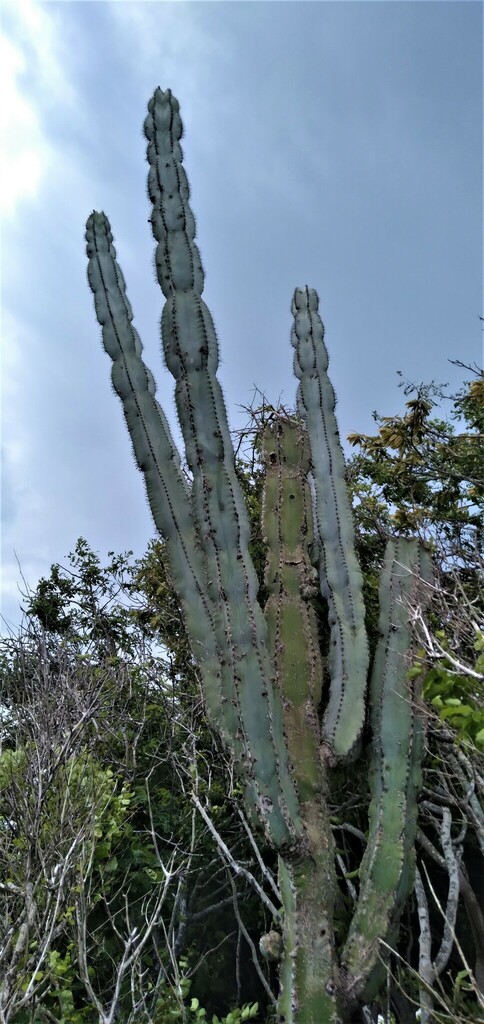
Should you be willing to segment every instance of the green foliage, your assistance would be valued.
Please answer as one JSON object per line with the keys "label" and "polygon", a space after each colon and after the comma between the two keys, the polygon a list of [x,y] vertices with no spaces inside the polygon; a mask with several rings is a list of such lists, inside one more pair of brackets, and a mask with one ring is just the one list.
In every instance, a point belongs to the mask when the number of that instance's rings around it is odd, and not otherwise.
{"label": "green foliage", "polygon": [[209,1015],[197,997],[190,996],[192,982],[186,973],[189,969],[187,958],[181,958],[178,966],[179,970],[179,979],[176,986],[167,984],[163,985],[153,1013],[153,1024],[174,1024],[178,1021],[184,1024],[212,1024],[241,1024],[246,1021],[256,1019],[259,1014],[259,1003],[246,1003],[229,1011],[226,1015],[219,1016],[215,1014]]}
{"label": "green foliage", "polygon": [[249,551],[256,571],[259,584],[258,600],[263,608],[267,597],[264,582],[264,578],[267,550],[262,528],[262,499],[265,474],[260,458],[260,436],[258,432],[254,444],[254,449],[250,463],[241,458],[237,458],[236,465],[237,478],[240,484],[248,514],[251,532]]}
{"label": "green foliage", "polygon": [[[396,526],[402,532],[418,532],[430,541],[439,573],[439,585],[428,621],[441,658],[434,655],[423,685],[424,696],[439,714],[440,720],[455,729],[458,738],[473,743],[482,751],[484,718],[482,691],[482,632],[478,629],[479,609],[483,610],[479,563],[481,511],[484,494],[482,459],[484,378],[482,374],[465,384],[454,397],[437,385],[415,385],[402,381],[405,395],[410,395],[404,416],[374,416],[379,428],[375,436],[353,434],[347,439],[361,450],[350,462],[348,472],[353,498],[359,548],[364,569],[366,597],[375,591],[376,568],[381,562],[384,539]],[[451,402],[450,416],[443,420],[432,415],[437,400]],[[423,664],[418,662],[414,671],[420,673]],[[466,667],[478,675],[466,674]],[[369,632],[374,635],[374,619]]]}
{"label": "green foliage", "polygon": [[[474,672],[481,674],[481,680],[459,672],[445,661],[445,657],[435,662],[425,677],[423,684],[423,696],[436,711],[441,722],[455,730],[457,739],[468,745],[474,745],[479,751],[484,752],[484,696],[482,682],[484,675],[484,634],[480,630],[474,643],[475,659],[473,666]],[[444,630],[436,630],[436,636],[444,650],[449,648],[449,643]]]}
{"label": "green foliage", "polygon": [[[245,1004],[240,1008],[236,1008],[228,1013],[228,1014],[220,1018],[216,1015],[212,1015],[212,1024],[240,1024],[245,1021],[257,1019],[259,1012],[259,1007],[257,1002],[252,1004]],[[200,1011],[197,1011],[197,1020],[199,1017]]]}
{"label": "green foliage", "polygon": [[[42,818],[39,824],[38,835],[40,841],[50,845],[59,825],[59,812],[65,817],[65,803],[69,805],[72,824],[85,822],[88,817],[92,822],[94,839],[102,842],[101,850],[108,849],[121,832],[123,823],[130,806],[132,795],[127,784],[118,778],[110,767],[104,767],[97,762],[89,750],[82,751],[66,759],[62,767],[49,782],[42,808]],[[24,792],[26,799],[35,800],[36,794],[32,792],[30,771],[32,754],[36,752],[27,746],[15,750],[7,749],[0,754],[0,791],[3,799],[7,805],[10,787]],[[97,852],[98,860],[103,856],[103,852]]]}
{"label": "green foliage", "polygon": [[130,561],[131,552],[115,555],[112,551],[108,553],[109,562],[105,567],[101,566],[99,557],[89,546],[84,538],[79,538],[74,551],[68,555],[69,569],[65,570],[58,564],[51,566],[50,577],[40,579],[34,594],[26,595],[26,614],[29,619],[38,621],[50,638],[63,638],[71,649],[85,650],[88,645],[95,645],[98,656],[131,655],[136,649],[137,636],[132,627],[132,616],[130,610],[122,601],[123,595],[128,595],[133,588],[135,571]]}
{"label": "green foliage", "polygon": [[[77,911],[84,905],[87,912],[88,974],[101,1001],[109,1000],[116,968],[122,955],[125,915],[142,933],[145,912],[164,880],[159,858],[166,864],[178,847],[183,899],[177,912],[174,893],[168,892],[159,926],[143,954],[147,998],[156,999],[155,980],[161,959],[168,974],[160,989],[160,1001],[171,1011],[180,1005],[176,978],[171,975],[171,954],[165,937],[172,921],[180,937],[180,953],[186,948],[197,996],[209,1015],[233,1004],[236,994],[233,960],[236,937],[231,890],[223,872],[213,866],[213,842],[184,795],[184,773],[188,770],[186,742],[194,730],[200,796],[213,803],[213,818],[221,834],[244,850],[241,827],[223,782],[223,767],[213,763],[213,739],[201,714],[198,683],[168,572],[161,593],[154,588],[165,559],[163,545],[156,541],[140,562],[110,554],[106,567],[82,539],[64,567],[57,565],[33,595],[27,595],[28,619],[26,633],[2,641],[0,651],[0,683],[9,707],[2,724],[4,748],[0,757],[0,818],[18,822],[15,844],[7,850],[8,874],[1,879],[18,886],[18,898],[11,892],[8,905],[12,920],[21,913],[27,856],[36,852],[23,810],[40,813],[34,830],[43,859],[48,851],[53,867],[60,861],[63,847],[58,815],[68,809],[71,826],[83,825],[86,841],[72,865],[56,919],[56,935],[35,977],[33,1000],[11,1018],[14,1024],[45,1024],[46,1013],[67,1024],[98,1024],[98,1014],[86,992],[77,963]],[[57,764],[66,734],[75,745],[59,762],[39,809],[35,803],[35,764],[41,750],[48,772]],[[238,885],[247,927],[259,929],[260,910],[243,881]],[[33,939],[16,971],[18,985],[25,992],[31,977],[27,965],[41,946]],[[59,616],[45,624],[41,603],[47,592],[57,596]],[[120,991],[119,1019],[129,1012],[129,978]],[[249,963],[247,970],[247,999],[258,988]],[[104,617],[103,631],[92,629],[102,609]],[[185,853],[193,847],[193,868],[185,866]],[[203,774],[206,759],[212,766],[208,783]],[[22,807],[16,806],[11,794],[22,794]],[[70,615],[70,632],[58,627]],[[108,654],[104,642],[106,634],[114,640]],[[24,742],[26,721],[35,727]],[[39,891],[38,910],[46,909]]]}
{"label": "green foliage", "polygon": [[[45,1024],[45,1021],[53,1018],[57,1024],[97,1024],[97,1015],[93,1006],[76,1006],[79,984],[73,944],[71,942],[63,954],[54,948],[50,951],[43,966],[43,970],[36,973],[36,979],[40,984],[41,995],[36,1001],[36,1008],[21,1010],[14,1014],[12,1019],[15,1024]],[[26,980],[21,987],[24,991],[28,984]]]}
{"label": "green foliage", "polygon": [[[425,530],[432,536],[439,531],[450,550],[457,541],[465,551],[472,546],[473,531],[481,526],[478,506],[484,499],[484,479],[482,471],[482,398],[484,390],[483,375],[465,385],[456,396],[449,395],[436,383],[415,385],[401,380],[405,395],[414,395],[406,403],[407,413],[397,416],[383,416],[373,413],[379,432],[373,436],[354,433],[348,436],[349,444],[360,447],[360,453],[351,460],[349,471],[355,498],[363,507],[359,514],[356,508],[357,521],[370,532],[386,533],[389,528],[412,533]],[[450,419],[442,419],[431,415],[438,400],[452,402]],[[452,421],[460,423],[461,429],[458,433]]]}

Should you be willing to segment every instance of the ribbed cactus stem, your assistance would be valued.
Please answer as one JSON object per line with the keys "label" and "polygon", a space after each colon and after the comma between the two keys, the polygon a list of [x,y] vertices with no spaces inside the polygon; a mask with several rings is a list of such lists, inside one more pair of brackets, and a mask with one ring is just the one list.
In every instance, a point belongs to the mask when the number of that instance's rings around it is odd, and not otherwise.
{"label": "ribbed cactus stem", "polygon": [[283,732],[281,702],[273,686],[271,662],[267,654],[265,623],[257,601],[258,581],[249,553],[250,527],[235,467],[235,461],[221,388],[216,375],[218,364],[218,344],[211,315],[202,298],[204,276],[195,236],[195,221],[188,202],[189,193],[180,144],[182,126],[178,103],[169,90],[157,89],[150,101],[144,127],[148,141],[147,154],[149,164],[148,191],[153,205],[151,222],[156,244],[156,266],[158,279],[166,299],[162,317],[162,339],[166,362],[176,381],[176,404],[184,438],[188,464],[192,473],[192,512],[204,554],[208,593],[213,606],[218,609],[216,625],[218,643],[234,681],[232,701],[238,714],[238,733],[244,746],[244,769],[258,797],[259,806],[271,839],[278,847],[296,835],[300,825],[297,797],[288,771]]}
{"label": "ribbed cactus stem", "polygon": [[312,601],[317,592],[317,575],[310,562],[307,543],[312,539],[311,499],[307,480],[310,464],[308,437],[299,421],[279,416],[273,424],[266,427],[263,435],[264,479],[262,529],[267,546],[265,581],[268,598],[264,611],[278,688],[283,698],[285,724],[289,755],[300,802],[312,801],[321,788],[319,761],[320,730],[318,716],[321,697],[323,668],[320,651],[316,616]]}
{"label": "ribbed cactus stem", "polygon": [[335,1018],[335,975],[333,920],[333,905],[337,887],[324,766],[319,756],[320,732],[318,713],[321,696],[323,670],[313,598],[317,592],[317,575],[310,562],[308,547],[313,535],[311,499],[307,478],[310,466],[308,436],[298,419],[280,416],[265,428],[263,442],[265,470],[263,504],[263,531],[267,545],[265,584],[269,596],[264,610],[276,673],[276,681],[283,700],[285,732],[293,777],[296,785],[305,832],[295,863],[280,862],[280,878],[285,914],[285,940],[280,969],[281,989],[278,1011],[288,1023],[297,1020],[299,1024],[327,1024]]}
{"label": "ribbed cactus stem", "polygon": [[220,702],[221,672],[214,623],[214,611],[206,594],[203,563],[195,535],[189,500],[189,487],[180,467],[180,459],[165,416],[155,396],[156,389],[153,377],[141,359],[142,345],[133,323],[133,313],[127,297],[123,275],[118,263],[109,222],[105,214],[93,212],[87,220],[86,233],[89,283],[93,292],[97,318],[102,328],[103,346],[113,361],[112,374],[113,386],[121,399],[137,465],[144,475],[148,499],[155,524],[166,541],[174,582],[181,599],[187,628],[195,658],[202,667],[208,703],[225,739],[229,739]]}
{"label": "ribbed cactus stem", "polygon": [[354,752],[364,723],[367,676],[369,658],[364,619],[361,571],[356,557],[353,520],[345,479],[345,467],[335,414],[335,394],[327,373],[328,357],[324,342],[324,328],[318,312],[319,299],[316,292],[306,287],[295,290],[292,306],[294,322],[291,338],[294,349],[294,371],[299,380],[298,397],[298,411],[304,419],[310,440],[315,530],[315,537],[319,543],[321,595],[327,600],[331,633],[329,659],[331,682],[329,699],[323,722],[323,735],[330,760],[345,757]]}
{"label": "ribbed cactus stem", "polygon": [[408,607],[426,601],[425,581],[431,581],[431,564],[428,552],[417,539],[399,538],[388,542],[380,585],[380,637],[375,656],[370,686],[372,738],[371,769],[371,796],[368,843],[360,868],[360,888],[358,901],[342,956],[342,968],[349,1005],[355,1005],[361,997],[372,998],[372,976],[378,969],[383,953],[380,939],[388,941],[397,923],[402,906],[413,885],[414,847],[422,749],[422,726],[415,704],[415,682],[408,678],[414,655]]}

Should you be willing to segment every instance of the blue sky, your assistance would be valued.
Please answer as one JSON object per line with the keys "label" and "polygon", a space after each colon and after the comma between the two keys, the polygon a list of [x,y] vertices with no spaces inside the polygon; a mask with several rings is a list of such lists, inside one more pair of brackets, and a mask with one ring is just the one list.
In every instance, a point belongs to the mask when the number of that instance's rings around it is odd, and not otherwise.
{"label": "blue sky", "polygon": [[20,569],[31,587],[71,550],[81,534],[99,554],[130,549],[141,556],[153,532],[141,477],[134,465],[121,407],[110,386],[110,361],[103,351],[86,278],[84,223],[93,207],[108,214],[148,364],[158,380],[158,397],[175,428],[172,378],[161,362],[159,331],[162,296],[154,277],[142,123],[154,87],[171,88],[179,100],[185,129],[183,148],[206,277],[205,298],[214,317],[222,352],[221,379],[233,427],[245,422],[239,407],[250,402],[255,384],[273,401],[294,402],[290,305],[294,287],[307,284],[319,291],[341,434],[372,430],[372,410],[391,415],[403,407],[396,370],[414,380],[462,381],[462,374],[447,360],[481,361],[482,267],[482,5],[477,2],[343,2],[88,2],[3,1],[1,53],[4,103],[2,209],[2,614],[9,625],[18,623]]}

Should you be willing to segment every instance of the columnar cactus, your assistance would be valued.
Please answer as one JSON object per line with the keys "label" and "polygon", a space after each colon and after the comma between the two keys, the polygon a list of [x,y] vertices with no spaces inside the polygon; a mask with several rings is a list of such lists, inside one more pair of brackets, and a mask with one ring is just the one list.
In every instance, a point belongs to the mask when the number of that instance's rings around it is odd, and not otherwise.
{"label": "columnar cactus", "polygon": [[[406,600],[430,573],[429,559],[418,541],[400,539],[389,543],[381,580],[381,634],[367,698],[368,646],[365,630],[361,574],[355,553],[353,524],[334,409],[334,393],[327,374],[328,360],[315,290],[296,289],[293,300],[294,369],[299,381],[296,414],[275,417],[262,437],[265,474],[263,528],[267,544],[266,588],[269,595],[263,612],[258,602],[258,582],[249,552],[250,526],[238,481],[224,402],[217,376],[218,345],[212,318],[202,298],[204,278],[180,144],[182,126],[177,99],[158,88],[150,101],[145,124],[157,276],[166,300],[162,316],[162,340],[166,364],[176,380],[175,396],[192,481],[188,484],[165,416],[156,399],[154,379],[145,365],[106,215],[93,212],[87,222],[88,275],[105,349],[113,360],[112,382],[122,402],[137,464],[143,473],[155,525],[164,538],[193,653],[200,672],[207,713],[242,775],[248,809],[258,816],[268,841],[278,853],[284,927],[278,1011],[281,1021],[310,1024],[342,1021],[377,988],[382,939],[391,942],[403,902],[410,891],[422,735],[407,676],[412,650]],[[368,702],[372,726],[370,819],[367,849],[361,865],[359,897],[344,948],[337,951],[332,922],[337,890],[327,792],[330,768],[357,755]],[[323,660],[313,604],[317,588],[328,603],[330,693],[321,716]]]}

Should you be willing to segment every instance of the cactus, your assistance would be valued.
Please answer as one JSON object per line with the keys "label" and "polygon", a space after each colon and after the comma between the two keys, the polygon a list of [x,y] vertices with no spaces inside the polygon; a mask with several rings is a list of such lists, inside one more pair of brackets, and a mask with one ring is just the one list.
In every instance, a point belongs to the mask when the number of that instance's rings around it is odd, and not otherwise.
{"label": "cactus", "polygon": [[[182,128],[177,99],[158,88],[150,101],[145,122],[157,276],[166,300],[161,319],[165,362],[174,377],[177,408],[191,480],[187,480],[165,416],[156,399],[154,379],[145,365],[107,217],[94,211],[87,221],[88,278],[106,351],[112,359],[112,383],[121,400],[138,467],[142,471],[155,526],[163,536],[194,657],[198,665],[207,713],[241,774],[247,808],[256,815],[278,857],[283,914],[283,939],[280,960],[279,1019],[291,1024],[323,1024],[347,1020],[355,1008],[379,987],[380,939],[393,942],[402,906],[411,887],[422,730],[407,677],[412,648],[406,603],[430,572],[428,556],[418,541],[390,541],[381,578],[381,633],[367,698],[368,644],[365,632],[361,574],[355,553],[352,517],[337,426],[317,294],[310,288],[296,289],[292,303],[294,367],[299,383],[296,414],[276,416],[265,428],[262,443],[265,474],[262,523],[267,547],[265,608],[258,603],[258,582],[249,552],[250,526],[238,479],[222,393],[217,377],[218,342],[210,313],[202,298],[204,279],[180,143]],[[338,892],[328,798],[330,771],[357,755],[368,703],[371,717],[371,795],[368,843],[361,865],[359,896],[343,949],[338,952],[333,921]],[[330,677],[329,697],[322,692],[325,667],[315,611],[317,586],[328,607],[330,642],[327,660]]]}

